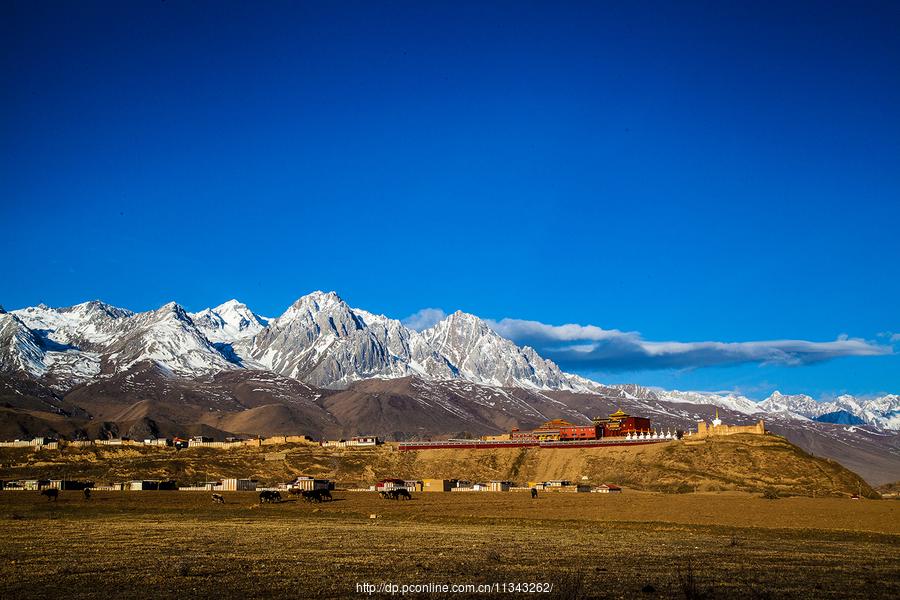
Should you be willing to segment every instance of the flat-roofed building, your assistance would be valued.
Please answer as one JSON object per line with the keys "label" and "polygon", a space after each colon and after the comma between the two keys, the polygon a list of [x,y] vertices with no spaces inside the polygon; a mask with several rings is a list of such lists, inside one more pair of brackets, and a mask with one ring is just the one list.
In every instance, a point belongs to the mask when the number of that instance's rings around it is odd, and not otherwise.
{"label": "flat-roofed building", "polygon": [[244,479],[231,478],[227,479],[223,479],[215,488],[216,490],[227,491],[255,491],[258,485],[258,481],[250,479]]}
{"label": "flat-roofed building", "polygon": [[380,440],[377,436],[365,435],[367,436],[354,436],[350,438],[349,445],[352,446],[375,446],[382,442]]}
{"label": "flat-roofed building", "polygon": [[55,489],[63,491],[66,490],[82,490],[86,488],[92,488],[95,482],[89,481],[63,480],[50,480],[46,487],[51,489]]}
{"label": "flat-roofed building", "polygon": [[323,490],[327,490],[332,489],[333,486],[330,480],[326,479],[321,479],[305,476],[300,476],[292,483],[290,487],[306,491]]}
{"label": "flat-roofed building", "polygon": [[127,489],[134,491],[178,490],[175,480],[134,480],[127,483]]}
{"label": "flat-roofed building", "polygon": [[457,482],[456,480],[442,479],[424,479],[422,482],[423,486],[421,491],[428,492],[450,492]]}

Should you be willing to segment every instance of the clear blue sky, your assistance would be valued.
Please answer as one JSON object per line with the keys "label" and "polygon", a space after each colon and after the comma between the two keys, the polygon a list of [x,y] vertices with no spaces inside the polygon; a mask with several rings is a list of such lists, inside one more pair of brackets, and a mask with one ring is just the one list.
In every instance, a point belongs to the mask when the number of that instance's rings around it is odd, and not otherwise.
{"label": "clear blue sky", "polygon": [[[900,324],[900,2],[743,2],[662,3],[390,2],[191,3],[169,2],[3,2],[0,6],[0,193],[3,227],[0,302],[9,309],[34,304],[67,305],[94,298],[141,311],[175,299],[192,311],[236,296],[262,314],[277,315],[295,298],[314,289],[334,289],[354,305],[400,318],[426,307],[461,309],[492,319],[513,318],[635,331],[648,341],[834,340],[842,334],[887,346]],[[805,366],[745,364],[730,366],[577,365],[598,379],[702,389],[739,389],[758,396],[774,389],[818,394],[900,392],[900,361],[896,354],[832,359]]]}

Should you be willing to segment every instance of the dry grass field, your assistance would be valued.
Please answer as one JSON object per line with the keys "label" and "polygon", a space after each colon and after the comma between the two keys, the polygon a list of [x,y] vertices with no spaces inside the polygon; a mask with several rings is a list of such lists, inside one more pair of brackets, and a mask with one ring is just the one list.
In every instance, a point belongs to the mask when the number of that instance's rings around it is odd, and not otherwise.
{"label": "dry grass field", "polygon": [[[214,506],[205,492],[98,492],[87,502],[76,492],[63,492],[56,504],[32,492],[0,492],[0,598],[74,597],[78,598],[143,597],[268,597],[319,598],[365,597],[356,584],[464,584],[538,582],[554,585],[550,594],[482,594],[477,596],[537,596],[561,598],[723,598],[897,598],[900,594],[900,502],[799,497],[770,500],[742,493],[668,494],[627,491],[620,495],[543,493],[534,501],[525,492],[491,493],[416,494],[413,501],[385,501],[373,493],[337,492],[332,503],[287,502],[260,506],[254,493],[225,493],[226,504]],[[471,593],[418,595],[414,597],[470,597]]]}

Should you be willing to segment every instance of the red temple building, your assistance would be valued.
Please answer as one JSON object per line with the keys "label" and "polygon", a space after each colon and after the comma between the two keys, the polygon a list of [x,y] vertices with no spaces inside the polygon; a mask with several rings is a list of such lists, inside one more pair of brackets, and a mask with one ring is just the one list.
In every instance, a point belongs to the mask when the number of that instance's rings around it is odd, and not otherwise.
{"label": "red temple building", "polygon": [[591,425],[576,425],[562,419],[554,419],[546,422],[532,430],[525,430],[513,429],[507,439],[515,441],[577,441],[596,440],[606,437],[624,436],[630,433],[649,432],[651,428],[650,419],[631,416],[618,409],[607,418],[596,418]]}
{"label": "red temple building", "polygon": [[649,418],[631,416],[620,409],[606,418],[595,418],[594,423],[598,430],[602,430],[602,437],[607,437],[624,436],[630,433],[636,433],[647,432],[651,430],[651,424]]}

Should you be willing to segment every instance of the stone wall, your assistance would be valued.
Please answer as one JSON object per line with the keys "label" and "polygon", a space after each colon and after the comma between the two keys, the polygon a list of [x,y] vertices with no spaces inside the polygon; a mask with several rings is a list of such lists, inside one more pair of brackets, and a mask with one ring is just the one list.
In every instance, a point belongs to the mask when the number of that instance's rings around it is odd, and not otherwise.
{"label": "stone wall", "polygon": [[714,425],[708,424],[704,421],[699,421],[697,434],[693,437],[721,436],[739,434],[749,434],[764,435],[766,432],[763,420],[759,420],[755,425],[744,426],[732,425]]}

